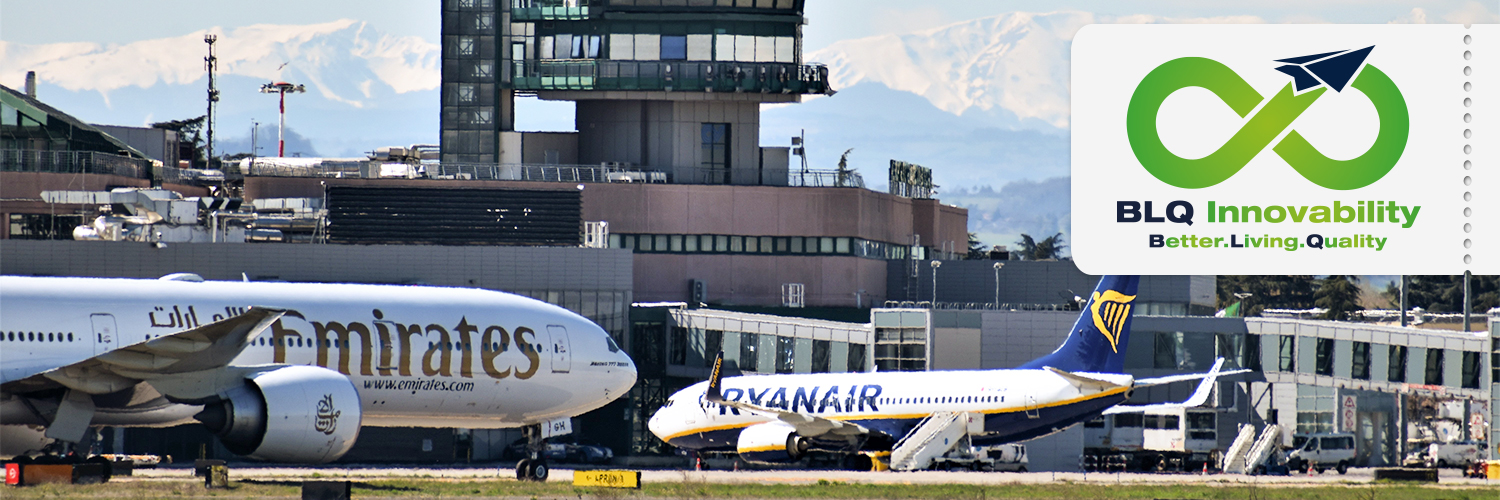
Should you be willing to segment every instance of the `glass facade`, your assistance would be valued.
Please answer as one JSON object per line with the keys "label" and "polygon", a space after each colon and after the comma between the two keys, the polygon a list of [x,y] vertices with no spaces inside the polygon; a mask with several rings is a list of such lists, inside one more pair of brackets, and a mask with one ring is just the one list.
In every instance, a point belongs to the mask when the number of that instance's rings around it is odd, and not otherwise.
{"label": "glass facade", "polygon": [[691,234],[635,234],[613,233],[609,235],[609,247],[630,249],[637,253],[717,253],[740,254],[795,255],[844,255],[883,260],[896,260],[905,259],[911,250],[910,246],[851,237],[816,236],[770,236]]}

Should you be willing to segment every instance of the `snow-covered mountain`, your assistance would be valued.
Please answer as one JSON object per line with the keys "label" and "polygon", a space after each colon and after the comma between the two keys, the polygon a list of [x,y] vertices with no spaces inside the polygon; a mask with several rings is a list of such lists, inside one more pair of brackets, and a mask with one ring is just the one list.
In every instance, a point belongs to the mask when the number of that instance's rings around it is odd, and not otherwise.
{"label": "snow-covered mountain", "polygon": [[304,84],[308,93],[288,96],[288,125],[309,137],[326,154],[352,154],[381,145],[437,141],[440,47],[421,38],[384,35],[367,23],[351,20],[309,25],[254,25],[227,30],[215,28],[182,35],[117,45],[78,43],[26,45],[0,41],[0,82],[19,89],[28,70],[38,73],[41,100],[90,122],[140,126],[153,122],[204,115],[206,105],[205,34],[217,34],[219,105],[218,136],[227,141],[249,134],[252,118],[263,124],[276,123],[276,98],[258,93],[259,85],[273,80]]}
{"label": "snow-covered mountain", "polygon": [[884,188],[887,161],[893,158],[932,167],[942,201],[970,208],[970,228],[988,244],[1010,244],[1023,232],[1039,237],[1069,231],[1068,202],[1071,38],[1085,25],[1096,23],[1261,23],[1256,17],[1194,18],[1189,19],[1140,16],[1110,17],[1085,12],[1013,13],[956,23],[922,31],[841,41],[805,55],[805,61],[827,64],[837,95],[765,110],[762,119],[762,144],[780,144],[803,129],[807,132],[809,159],[814,168],[831,168],[845,149],[854,148],[851,160],[872,187]]}

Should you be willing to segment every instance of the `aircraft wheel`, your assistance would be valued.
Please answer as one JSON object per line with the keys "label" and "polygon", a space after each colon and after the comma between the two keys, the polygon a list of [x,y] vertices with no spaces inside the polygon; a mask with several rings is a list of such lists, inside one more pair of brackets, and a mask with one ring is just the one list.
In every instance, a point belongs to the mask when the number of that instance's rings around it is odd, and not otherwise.
{"label": "aircraft wheel", "polygon": [[531,465],[531,459],[523,459],[518,461],[515,467],[515,472],[517,480],[529,480],[530,476],[529,472]]}
{"label": "aircraft wheel", "polygon": [[531,465],[531,470],[530,472],[531,480],[539,482],[545,482],[548,478],[550,469],[546,461],[538,460]]}

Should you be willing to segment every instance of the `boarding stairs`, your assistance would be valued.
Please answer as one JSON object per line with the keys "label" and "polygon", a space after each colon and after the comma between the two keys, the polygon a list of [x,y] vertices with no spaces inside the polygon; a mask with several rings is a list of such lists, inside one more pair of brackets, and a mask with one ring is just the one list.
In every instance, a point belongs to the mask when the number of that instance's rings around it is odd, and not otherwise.
{"label": "boarding stairs", "polygon": [[1225,470],[1225,472],[1234,472],[1246,474],[1252,474],[1270,458],[1271,454],[1277,449],[1281,438],[1281,430],[1279,425],[1272,424],[1264,428],[1244,459],[1243,467],[1238,470]]}
{"label": "boarding stairs", "polygon": [[1254,443],[1255,431],[1253,425],[1242,424],[1237,436],[1223,457],[1220,466],[1220,470],[1226,472],[1243,472],[1246,454]]}
{"label": "boarding stairs", "polygon": [[976,423],[982,429],[982,415],[964,412],[936,412],[925,419],[893,447],[890,457],[890,466],[891,470],[906,471],[927,469],[936,458],[940,457],[967,441],[963,438],[970,434]]}

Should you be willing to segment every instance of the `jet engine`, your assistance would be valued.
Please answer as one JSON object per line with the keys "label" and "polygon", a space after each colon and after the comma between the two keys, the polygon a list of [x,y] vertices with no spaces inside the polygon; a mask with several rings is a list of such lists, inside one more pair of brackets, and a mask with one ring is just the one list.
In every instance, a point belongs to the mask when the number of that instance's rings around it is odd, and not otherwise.
{"label": "jet engine", "polygon": [[362,417],[360,400],[355,387],[349,379],[336,371],[314,366],[285,366],[247,376],[244,384],[221,393],[218,401],[205,405],[204,410],[195,416],[232,452],[265,461],[300,463],[325,463],[338,459],[352,447],[359,432]]}
{"label": "jet engine", "polygon": [[740,457],[747,461],[766,463],[783,463],[799,460],[807,452],[810,443],[805,438],[798,436],[792,426],[779,422],[768,422],[747,427],[740,432],[737,442],[737,450]]}

